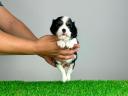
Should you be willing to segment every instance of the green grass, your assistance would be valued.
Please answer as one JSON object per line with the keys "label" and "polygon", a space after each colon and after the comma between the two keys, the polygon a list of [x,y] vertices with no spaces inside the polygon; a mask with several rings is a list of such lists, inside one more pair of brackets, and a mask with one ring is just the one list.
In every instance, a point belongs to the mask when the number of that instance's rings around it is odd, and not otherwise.
{"label": "green grass", "polygon": [[14,81],[0,81],[0,96],[128,96],[128,81],[126,80],[118,81],[112,80],[114,81],[109,80],[103,81],[96,80],[98,81],[92,80],[82,81],[78,80],[80,81],[72,81],[64,83],[63,83],[59,81],[48,81],[32,82]]}

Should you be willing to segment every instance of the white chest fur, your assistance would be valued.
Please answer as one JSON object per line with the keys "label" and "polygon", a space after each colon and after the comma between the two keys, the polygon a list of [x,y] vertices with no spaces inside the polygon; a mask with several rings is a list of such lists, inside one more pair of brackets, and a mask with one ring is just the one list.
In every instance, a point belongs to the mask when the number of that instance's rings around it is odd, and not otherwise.
{"label": "white chest fur", "polygon": [[[78,39],[74,38],[70,40],[61,40],[57,41],[57,45],[61,48],[65,48],[69,49],[73,48],[76,43],[77,45],[77,40]],[[62,65],[65,64],[70,64],[76,57],[75,53],[74,56],[74,58],[72,59],[64,60],[60,62],[61,61],[57,61],[57,63]]]}
{"label": "white chest fur", "polygon": [[61,40],[57,41],[57,45],[61,48],[67,48],[68,49],[73,48],[74,45],[77,44],[77,40],[78,39],[74,38],[70,40]]}

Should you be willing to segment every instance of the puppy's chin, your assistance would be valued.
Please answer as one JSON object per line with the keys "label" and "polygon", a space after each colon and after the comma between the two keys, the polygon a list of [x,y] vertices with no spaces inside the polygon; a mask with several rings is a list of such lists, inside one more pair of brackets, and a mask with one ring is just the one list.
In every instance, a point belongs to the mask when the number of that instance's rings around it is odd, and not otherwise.
{"label": "puppy's chin", "polygon": [[71,38],[65,35],[62,35],[58,36],[59,41],[60,40],[62,40],[66,41],[70,39]]}

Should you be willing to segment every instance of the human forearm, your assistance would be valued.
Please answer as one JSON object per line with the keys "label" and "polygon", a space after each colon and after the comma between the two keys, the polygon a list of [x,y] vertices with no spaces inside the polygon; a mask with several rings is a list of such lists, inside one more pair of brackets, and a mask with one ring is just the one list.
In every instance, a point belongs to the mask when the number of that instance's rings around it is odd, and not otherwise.
{"label": "human forearm", "polygon": [[[37,38],[26,25],[22,22],[18,20],[15,21],[17,22],[14,22],[11,26],[10,30],[7,32],[13,34],[13,35],[23,38],[31,40],[37,40]],[[15,27],[16,26],[18,27]]]}
{"label": "human forearm", "polygon": [[[6,33],[2,31],[0,31],[0,54],[7,54],[22,55],[37,55],[37,54],[41,56],[42,57],[46,56],[49,57],[54,57],[60,59],[68,59],[73,58],[74,51],[75,53],[76,51],[75,49],[71,50],[66,49],[68,50],[60,49],[56,44],[56,38],[53,36],[45,36],[41,38],[38,40],[33,41],[31,40],[20,38]],[[49,62],[48,58],[45,58],[47,62]]]}
{"label": "human forearm", "polygon": [[26,25],[11,14],[6,8],[2,7],[0,9],[0,14],[1,12],[0,17],[0,29],[1,29],[5,32],[16,36],[31,40],[37,40],[37,38]]}
{"label": "human forearm", "polygon": [[27,54],[30,55],[35,54],[35,42],[33,41],[20,38],[15,37],[17,36],[10,35],[2,31],[0,31],[0,53],[3,54],[18,54],[16,55],[25,54],[23,55]]}

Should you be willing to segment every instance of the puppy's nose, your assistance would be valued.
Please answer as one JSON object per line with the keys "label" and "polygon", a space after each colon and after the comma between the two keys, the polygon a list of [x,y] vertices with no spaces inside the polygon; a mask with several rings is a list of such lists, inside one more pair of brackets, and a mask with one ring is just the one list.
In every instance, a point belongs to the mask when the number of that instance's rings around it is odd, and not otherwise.
{"label": "puppy's nose", "polygon": [[66,29],[62,29],[62,32],[65,33],[66,31]]}

